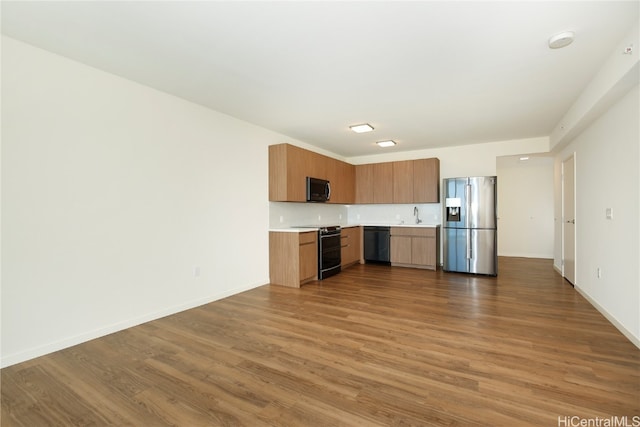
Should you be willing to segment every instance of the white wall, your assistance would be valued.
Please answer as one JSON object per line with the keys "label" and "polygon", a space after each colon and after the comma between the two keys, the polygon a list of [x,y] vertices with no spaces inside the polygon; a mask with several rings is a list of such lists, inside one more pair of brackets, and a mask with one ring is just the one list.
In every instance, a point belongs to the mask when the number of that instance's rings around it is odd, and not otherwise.
{"label": "white wall", "polygon": [[[5,37],[2,41],[2,341],[1,365],[6,366],[114,331],[268,283],[268,145],[283,142],[294,142],[283,136]],[[194,266],[200,267],[200,277],[193,277]]]}
{"label": "white wall", "polygon": [[554,157],[531,156],[525,161],[519,161],[520,156],[506,156],[497,158],[498,192],[498,255],[505,256],[543,258],[553,259],[554,254]]}
{"label": "white wall", "polygon": [[[284,142],[305,144],[4,37],[2,41],[2,104],[1,203],[2,213],[1,366],[6,366],[152,319],[210,301],[268,282],[268,219],[273,206],[268,203],[267,145]],[[638,149],[638,87],[583,133],[558,156],[558,161],[572,151],[577,152],[579,254],[578,288],[637,341],[640,334],[639,252]],[[496,174],[496,156],[548,152],[549,138],[522,140],[347,159],[354,164],[438,156],[441,161],[441,177]],[[605,207],[614,207],[614,221],[603,221]],[[321,216],[343,215],[341,208],[329,207]],[[603,269],[603,277],[597,281],[593,276],[595,264]],[[193,278],[193,266],[200,266],[201,277]],[[303,213],[314,219],[315,210]]]}
{"label": "white wall", "polygon": [[[590,125],[556,156],[556,217],[561,216],[561,177],[560,172],[561,162],[575,152],[576,165],[576,288],[639,347],[640,345],[640,179],[640,132],[638,118],[640,114],[640,91],[637,85],[604,114]],[[556,228],[555,266],[560,270],[562,253],[562,230],[560,222]],[[606,219],[605,212],[607,208],[613,208],[613,220]],[[597,267],[602,269],[602,278],[597,278]]]}
{"label": "white wall", "polygon": [[[2,343],[0,364],[6,366],[263,284],[268,282],[268,226],[284,212],[289,223],[318,218],[317,206],[304,208],[291,216],[291,205],[279,206],[268,203],[268,145],[287,141],[305,148],[305,144],[3,36],[2,41],[2,284],[1,297]],[[408,154],[414,158],[440,156],[443,170],[459,175],[495,173],[495,155],[535,151],[549,144],[545,138]],[[344,207],[322,206],[320,223],[349,215]],[[439,205],[424,206],[425,217],[439,213]],[[200,277],[194,277],[194,267],[199,267]]]}
{"label": "white wall", "polygon": [[[640,59],[637,53],[637,49],[640,44],[640,23],[636,23],[611,51],[609,56],[603,63],[600,69],[550,134],[550,148],[557,151],[571,141],[596,119],[606,111],[622,96],[638,83],[638,76],[640,72]],[[627,47],[632,47],[634,51],[630,54],[623,53]]]}
{"label": "white wall", "polygon": [[543,137],[526,139],[505,141],[440,148],[429,149],[406,152],[396,152],[390,151],[378,155],[354,157],[346,159],[349,163],[360,164],[437,157],[440,161],[440,179],[456,177],[473,176],[491,176],[496,175],[496,157],[503,156],[537,153],[545,153],[549,151],[549,137]]}
{"label": "white wall", "polygon": [[[640,175],[638,171],[640,165],[640,113],[639,105],[640,59],[635,51],[631,54],[623,54],[625,47],[640,45],[640,24],[635,24],[613,49],[601,68],[552,132],[551,145],[556,156],[555,177],[555,217],[561,219],[562,211],[561,182],[561,162],[575,153],[576,171],[576,288],[623,333],[640,348]],[[562,221],[556,221],[555,230],[554,264],[556,269],[562,271]],[[614,212],[613,219],[607,220],[604,214],[609,206]],[[601,278],[597,277],[597,268],[602,270]]]}

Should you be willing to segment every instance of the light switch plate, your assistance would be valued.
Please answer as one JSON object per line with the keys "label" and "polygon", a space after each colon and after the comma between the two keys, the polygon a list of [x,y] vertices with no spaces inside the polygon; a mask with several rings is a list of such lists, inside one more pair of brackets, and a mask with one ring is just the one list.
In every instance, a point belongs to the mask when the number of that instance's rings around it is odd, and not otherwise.
{"label": "light switch plate", "polygon": [[607,219],[611,220],[613,217],[613,209],[611,208],[606,208],[606,219]]}

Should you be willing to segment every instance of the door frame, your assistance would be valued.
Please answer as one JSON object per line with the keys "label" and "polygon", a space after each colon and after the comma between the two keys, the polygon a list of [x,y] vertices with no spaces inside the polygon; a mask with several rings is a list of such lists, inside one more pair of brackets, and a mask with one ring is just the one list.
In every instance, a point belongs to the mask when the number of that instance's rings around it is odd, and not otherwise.
{"label": "door frame", "polygon": [[561,229],[562,255],[562,260],[561,264],[562,270],[562,276],[573,286],[575,286],[577,271],[577,254],[577,228],[574,222],[573,247],[573,258],[574,262],[573,275],[573,282],[567,278],[565,261],[566,257],[567,242],[565,240],[566,215],[565,208],[566,187],[567,183],[565,177],[565,163],[570,160],[572,160],[573,166],[573,174],[572,178],[573,190],[573,204],[574,220],[576,215],[576,201],[577,197],[576,190],[576,172],[577,166],[576,157],[576,153],[574,151],[561,161],[561,217],[562,225]]}

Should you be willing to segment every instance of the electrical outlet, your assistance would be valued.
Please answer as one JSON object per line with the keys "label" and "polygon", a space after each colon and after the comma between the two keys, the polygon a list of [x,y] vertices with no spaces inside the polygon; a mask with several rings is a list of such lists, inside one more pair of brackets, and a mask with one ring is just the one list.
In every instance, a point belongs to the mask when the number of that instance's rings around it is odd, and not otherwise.
{"label": "electrical outlet", "polygon": [[200,276],[200,266],[194,266],[193,269],[193,277],[196,278]]}
{"label": "electrical outlet", "polygon": [[281,216],[279,216],[279,222],[282,223],[284,222],[284,218],[281,214]]}
{"label": "electrical outlet", "polygon": [[601,278],[602,274],[602,269],[599,267],[598,267],[596,272],[597,276],[597,278]]}

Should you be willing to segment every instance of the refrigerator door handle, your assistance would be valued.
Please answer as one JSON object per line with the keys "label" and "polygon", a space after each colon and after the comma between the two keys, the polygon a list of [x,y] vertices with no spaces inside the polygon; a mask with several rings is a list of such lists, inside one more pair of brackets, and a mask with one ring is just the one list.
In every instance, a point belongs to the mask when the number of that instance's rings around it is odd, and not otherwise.
{"label": "refrigerator door handle", "polygon": [[469,229],[470,227],[471,199],[470,201],[471,195],[471,185],[467,184],[466,186],[465,184],[465,201],[466,207],[465,205],[466,210],[465,217],[465,228]]}
{"label": "refrigerator door handle", "polygon": [[469,261],[472,257],[471,240],[471,230],[467,229],[466,238],[466,257]]}

